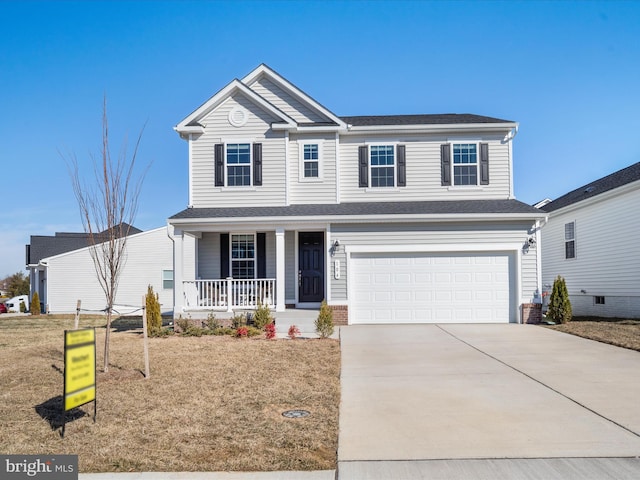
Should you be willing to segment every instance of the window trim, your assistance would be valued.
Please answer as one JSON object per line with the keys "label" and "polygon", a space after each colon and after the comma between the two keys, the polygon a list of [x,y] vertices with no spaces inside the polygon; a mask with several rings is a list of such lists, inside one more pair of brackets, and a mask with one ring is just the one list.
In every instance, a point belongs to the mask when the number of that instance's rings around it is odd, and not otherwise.
{"label": "window trim", "polygon": [[[376,143],[367,143],[368,149],[368,189],[372,189],[378,191],[382,190],[387,191],[397,188],[397,171],[398,167],[397,156],[397,146],[398,142],[376,142]],[[372,166],[372,159],[373,147],[391,147],[393,156],[393,172],[392,176],[393,180],[393,185],[379,186],[373,186],[372,177],[374,167],[375,168],[387,168],[390,166]]]}
{"label": "window trim", "polygon": [[[323,181],[323,144],[322,140],[299,140],[299,182],[311,183]],[[308,145],[317,145],[318,149],[318,177],[304,177],[304,171],[305,162],[304,157],[304,147]]]}
{"label": "window trim", "polygon": [[234,236],[251,236],[253,239],[253,259],[235,259],[235,261],[244,261],[249,260],[253,261],[254,266],[253,271],[254,274],[252,278],[237,278],[243,280],[247,280],[256,279],[257,277],[258,264],[257,259],[258,254],[257,249],[257,236],[256,232],[229,232],[229,274],[232,278],[237,279],[233,275],[233,264],[234,260],[233,255],[233,242]]}
{"label": "window trim", "polygon": [[[564,256],[564,260],[573,260],[577,258],[576,237],[577,237],[576,220],[564,223],[563,234]],[[573,223],[573,236],[569,239],[567,239],[567,226]],[[568,256],[567,246],[571,241],[573,244],[572,248],[573,250],[573,256]]]}
{"label": "window trim", "polygon": [[[253,180],[254,176],[253,167],[253,146],[254,142],[252,140],[240,139],[233,139],[223,141],[224,147],[224,188],[239,189],[253,189]],[[228,148],[229,145],[249,145],[249,183],[246,185],[229,185],[229,177]],[[246,164],[238,164],[243,166]]]}
{"label": "window trim", "polygon": [[[481,188],[482,186],[480,178],[481,177],[480,170],[480,144],[481,142],[477,140],[468,140],[458,139],[449,141],[450,146],[451,182],[450,188],[459,189],[465,189],[463,188],[472,189]],[[476,161],[472,164],[455,164],[455,145],[475,145],[476,149],[475,148]],[[462,166],[475,166],[476,170],[476,184],[455,184],[455,165]]]}

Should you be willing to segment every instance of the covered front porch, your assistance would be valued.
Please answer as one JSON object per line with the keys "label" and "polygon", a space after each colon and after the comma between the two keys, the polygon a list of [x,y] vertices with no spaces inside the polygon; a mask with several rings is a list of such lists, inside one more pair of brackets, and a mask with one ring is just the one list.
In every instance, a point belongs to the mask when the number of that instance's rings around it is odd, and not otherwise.
{"label": "covered front porch", "polygon": [[240,310],[252,310],[261,305],[266,305],[276,312],[284,312],[286,308],[318,308],[322,300],[328,297],[328,275],[330,251],[326,246],[330,245],[328,228],[301,229],[258,225],[251,227],[199,225],[180,228],[170,225],[169,232],[174,244],[174,318],[187,314],[193,318],[204,317],[210,313],[223,312],[231,313]]}

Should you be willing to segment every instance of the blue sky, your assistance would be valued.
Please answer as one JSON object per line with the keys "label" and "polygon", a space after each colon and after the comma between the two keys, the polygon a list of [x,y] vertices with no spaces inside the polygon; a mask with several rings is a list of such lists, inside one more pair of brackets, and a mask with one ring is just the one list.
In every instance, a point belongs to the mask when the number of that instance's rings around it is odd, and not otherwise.
{"label": "blue sky", "polygon": [[366,115],[432,113],[476,113],[520,122],[520,130],[514,142],[514,182],[517,199],[528,203],[554,197],[640,160],[640,2],[340,1],[325,0],[320,2],[222,1],[62,2],[0,1],[0,155],[2,200],[0,210],[0,278],[24,269],[24,246],[32,235],[50,235],[57,231],[82,231],[80,219],[63,155],[76,154],[82,170],[90,174],[90,154],[99,154],[103,95],[107,97],[112,149],[117,153],[127,136],[131,145],[146,122],[138,161],[153,163],[144,183],[136,226],[144,230],[164,225],[167,218],[187,205],[187,145],[171,128],[234,78],[240,78],[264,62],[338,115]]}

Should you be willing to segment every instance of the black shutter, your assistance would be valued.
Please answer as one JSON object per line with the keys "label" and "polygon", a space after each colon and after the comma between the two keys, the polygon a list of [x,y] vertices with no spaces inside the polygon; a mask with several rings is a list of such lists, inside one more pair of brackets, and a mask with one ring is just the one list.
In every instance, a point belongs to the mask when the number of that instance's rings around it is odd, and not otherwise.
{"label": "black shutter", "polygon": [[229,259],[229,233],[220,233],[220,278],[224,279],[230,276],[229,271],[230,264]]}
{"label": "black shutter", "polygon": [[480,185],[489,185],[489,166],[488,143],[480,143]]}
{"label": "black shutter", "polygon": [[406,166],[405,149],[405,145],[397,145],[396,149],[397,153],[397,186],[402,187],[406,187]]}
{"label": "black shutter", "polygon": [[450,144],[441,144],[441,182],[442,186],[451,186],[451,167],[450,148]]}
{"label": "black shutter", "polygon": [[262,186],[262,143],[253,143],[253,186]]}
{"label": "black shutter", "polygon": [[257,243],[256,247],[257,261],[257,278],[262,279],[266,278],[266,233],[257,233]]}
{"label": "black shutter", "polygon": [[216,144],[214,149],[215,167],[215,187],[224,186],[224,144]]}
{"label": "black shutter", "polygon": [[369,163],[368,154],[368,146],[359,146],[359,187],[368,187],[368,161]]}

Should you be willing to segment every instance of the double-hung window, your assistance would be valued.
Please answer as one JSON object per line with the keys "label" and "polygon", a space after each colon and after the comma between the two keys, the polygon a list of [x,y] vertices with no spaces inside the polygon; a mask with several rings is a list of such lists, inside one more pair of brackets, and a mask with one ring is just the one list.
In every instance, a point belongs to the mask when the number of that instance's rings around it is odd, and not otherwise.
{"label": "double-hung window", "polygon": [[162,281],[163,289],[173,289],[174,285],[174,274],[173,270],[162,270]]}
{"label": "double-hung window", "polygon": [[489,185],[489,143],[464,142],[458,143],[449,143],[441,145],[441,174],[442,186],[470,186]]}
{"label": "double-hung window", "polygon": [[257,186],[262,186],[262,143],[254,143],[242,142],[224,143],[216,144],[214,148],[214,179],[216,187]]}
{"label": "double-hung window", "polygon": [[575,222],[565,223],[564,233],[565,241],[565,259],[572,259],[576,257],[576,250],[575,239],[576,235],[575,228]]}
{"label": "double-hung window", "polygon": [[370,169],[371,181],[370,185],[373,187],[395,187],[395,162],[394,145],[372,145],[370,148]]}
{"label": "double-hung window", "polygon": [[230,143],[226,145],[226,160],[227,182],[227,186],[247,186],[251,185],[251,145],[248,143]]}
{"label": "double-hung window", "polygon": [[478,163],[477,144],[473,143],[461,143],[459,144],[453,144],[453,175],[454,185],[478,185]]}
{"label": "double-hung window", "polygon": [[321,160],[322,152],[321,143],[316,142],[300,143],[300,181],[316,181],[321,180],[322,174]]}
{"label": "double-hung window", "polygon": [[256,270],[256,259],[255,236],[252,234],[233,234],[231,237],[231,274],[234,279],[254,279]]}

